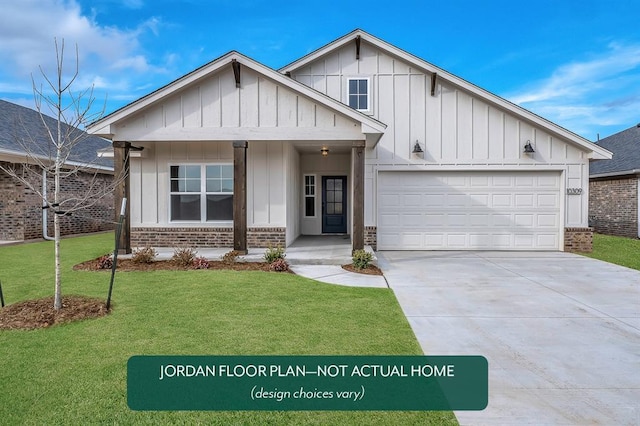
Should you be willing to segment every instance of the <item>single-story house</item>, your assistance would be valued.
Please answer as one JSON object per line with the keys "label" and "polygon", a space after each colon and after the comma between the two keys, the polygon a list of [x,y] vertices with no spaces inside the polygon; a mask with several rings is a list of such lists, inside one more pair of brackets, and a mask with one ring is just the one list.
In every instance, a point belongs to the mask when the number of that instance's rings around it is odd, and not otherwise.
{"label": "single-story house", "polygon": [[638,202],[640,197],[640,124],[596,142],[599,146],[612,152],[614,156],[612,160],[606,161],[596,161],[591,164],[590,173],[590,186],[589,205],[590,223],[596,232],[633,238],[640,238],[640,210]]}
{"label": "single-story house", "polygon": [[[49,137],[40,112],[0,99],[0,165],[7,169],[15,169],[25,177],[25,167],[38,168],[37,162],[30,157],[36,156],[44,162],[49,160]],[[50,239],[53,235],[53,216],[48,209],[43,209],[43,201],[41,197],[0,168],[0,241],[19,241],[43,238]],[[113,179],[113,162],[109,159],[99,159],[97,155],[98,150],[110,147],[110,142],[100,137],[88,135],[74,149],[67,164],[70,168],[84,166],[79,172],[71,176],[65,176],[61,181],[61,194],[65,198],[73,194],[84,195],[95,179],[111,186]],[[88,208],[70,216],[61,216],[61,235],[79,234],[113,229],[114,205],[113,196],[109,195]],[[53,191],[52,176],[44,180],[42,170],[34,170],[38,180],[32,184],[51,196]],[[56,129],[57,123],[55,119],[43,115],[50,129]]]}
{"label": "single-story house", "polygon": [[233,247],[241,251],[270,244],[289,245],[301,235],[349,234],[354,250],[369,245],[380,250],[551,250],[590,249],[592,231],[588,226],[589,160],[610,158],[612,153],[569,131],[363,31],[358,29],[275,71],[234,50],[91,124],[87,132],[113,140],[116,170],[130,166],[130,179],[115,197],[129,195],[130,223],[124,227],[124,244],[174,247],[182,245]]}

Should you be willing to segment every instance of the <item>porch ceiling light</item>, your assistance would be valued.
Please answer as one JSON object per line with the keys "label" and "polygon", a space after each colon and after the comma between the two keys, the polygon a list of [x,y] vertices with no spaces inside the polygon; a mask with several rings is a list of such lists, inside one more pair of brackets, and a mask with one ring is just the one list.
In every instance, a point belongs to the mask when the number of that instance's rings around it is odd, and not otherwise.
{"label": "porch ceiling light", "polygon": [[530,140],[527,140],[526,144],[524,146],[524,153],[527,154],[531,154],[535,152],[535,151],[532,145],[531,144]]}
{"label": "porch ceiling light", "polygon": [[330,150],[326,147],[322,147],[320,151],[321,151],[322,156],[326,157],[328,155],[329,151]]}

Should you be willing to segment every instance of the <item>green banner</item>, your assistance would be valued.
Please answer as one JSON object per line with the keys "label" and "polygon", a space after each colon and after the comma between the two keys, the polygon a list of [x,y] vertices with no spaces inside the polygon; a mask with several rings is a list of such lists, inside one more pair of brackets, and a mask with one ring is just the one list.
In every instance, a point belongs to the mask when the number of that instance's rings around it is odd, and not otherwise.
{"label": "green banner", "polygon": [[488,404],[488,362],[483,356],[132,356],[128,362],[127,390],[129,407],[134,410],[483,410]]}

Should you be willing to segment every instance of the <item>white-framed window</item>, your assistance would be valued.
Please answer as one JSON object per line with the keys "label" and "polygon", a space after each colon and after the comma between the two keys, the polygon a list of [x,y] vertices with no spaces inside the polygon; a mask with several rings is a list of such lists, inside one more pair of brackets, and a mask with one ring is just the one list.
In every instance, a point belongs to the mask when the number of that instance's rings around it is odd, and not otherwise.
{"label": "white-framed window", "polygon": [[170,166],[170,221],[206,222],[211,221],[233,221],[233,164],[184,164]]}
{"label": "white-framed window", "polygon": [[312,174],[305,174],[303,183],[304,189],[304,217],[316,217],[316,176]]}
{"label": "white-framed window", "polygon": [[371,94],[370,79],[367,77],[353,77],[347,79],[347,103],[350,107],[362,112],[371,112]]}

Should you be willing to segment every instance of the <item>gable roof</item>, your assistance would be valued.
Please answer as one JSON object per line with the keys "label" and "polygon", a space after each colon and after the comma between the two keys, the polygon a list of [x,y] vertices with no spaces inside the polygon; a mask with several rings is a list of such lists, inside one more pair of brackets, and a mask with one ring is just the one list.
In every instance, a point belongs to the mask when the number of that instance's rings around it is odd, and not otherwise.
{"label": "gable roof", "polygon": [[[9,102],[0,99],[0,160],[5,160],[11,162],[25,162],[27,154],[45,159],[50,157],[50,151],[54,156],[55,151],[51,151],[50,139],[45,126],[42,121],[44,119],[48,127],[54,134],[57,130],[57,121],[53,118],[46,115],[41,115],[38,111]],[[79,165],[88,165],[93,168],[113,170],[113,162],[107,159],[99,158],[97,151],[111,146],[109,141],[99,137],[86,134],[80,130],[75,130],[85,134],[85,138],[73,147],[73,151],[70,156],[68,164]],[[38,152],[29,152],[25,151],[25,145],[33,145],[33,150]],[[68,128],[70,127],[64,124],[62,125]]]}
{"label": "gable roof", "polygon": [[386,125],[316,90],[294,80],[236,51],[231,51],[176,80],[96,121],[87,126],[87,132],[107,137],[112,137],[115,129],[113,126],[118,122],[127,118],[196,82],[211,75],[235,62],[254,71],[259,74],[336,112],[353,120],[361,123],[362,132],[367,134],[367,140],[375,144],[385,130]]}
{"label": "gable roof", "polygon": [[517,105],[444,70],[426,61],[380,39],[360,29],[357,29],[289,64],[278,70],[283,74],[292,73],[323,56],[340,48],[349,43],[353,43],[358,37],[388,54],[402,60],[427,73],[436,74],[438,79],[441,79],[460,88],[485,101],[522,118],[529,122],[546,130],[551,134],[565,139],[589,153],[589,158],[596,159],[609,159],[613,156],[610,152],[580,136]]}
{"label": "gable roof", "polygon": [[613,152],[613,159],[606,161],[597,161],[592,163],[590,167],[590,177],[599,177],[634,174],[640,174],[640,124],[600,140],[597,145],[610,151]]}

